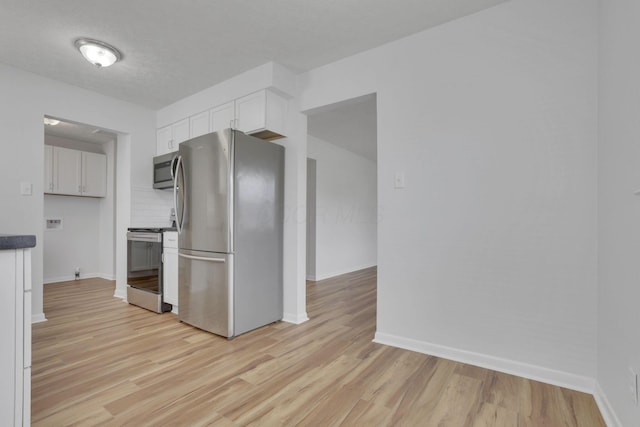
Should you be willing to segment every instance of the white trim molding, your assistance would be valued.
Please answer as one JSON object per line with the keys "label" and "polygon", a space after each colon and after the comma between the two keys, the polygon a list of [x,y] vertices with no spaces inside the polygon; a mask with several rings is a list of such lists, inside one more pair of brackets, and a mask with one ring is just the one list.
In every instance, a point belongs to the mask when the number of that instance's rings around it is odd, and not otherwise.
{"label": "white trim molding", "polygon": [[32,324],[40,323],[48,321],[47,320],[44,314],[45,313],[38,313],[36,314],[32,314],[31,321]]}
{"label": "white trim molding", "polygon": [[593,394],[595,387],[595,379],[574,374],[493,356],[439,345],[384,333],[376,332],[373,342],[418,352],[480,367],[518,376],[586,393]]}
{"label": "white trim molding", "polygon": [[597,405],[605,422],[608,427],[622,427],[622,424],[616,414],[611,404],[607,398],[599,383],[597,381],[595,384],[595,389],[593,394]]}
{"label": "white trim molding", "polygon": [[364,265],[352,267],[338,271],[330,273],[321,274],[315,275],[308,275],[306,280],[313,281],[319,281],[324,280],[338,276],[358,271],[378,266],[375,264],[371,265]]}
{"label": "white trim molding", "polygon": [[114,294],[114,297],[122,299],[124,302],[128,302],[127,301],[126,287],[125,289],[120,289],[116,286]]}
{"label": "white trim molding", "polygon": [[307,313],[306,314],[306,311],[298,314],[286,313],[285,314],[284,312],[282,321],[294,324],[301,324],[309,320]]}
{"label": "white trim molding", "polygon": [[[115,280],[114,275],[107,274],[103,273],[89,273],[87,274],[82,274],[79,280],[85,279],[96,278],[100,278],[111,281]],[[69,275],[67,276],[63,276],[51,278],[47,278],[43,280],[43,284],[49,284],[63,282],[72,281],[76,280],[74,275]]]}

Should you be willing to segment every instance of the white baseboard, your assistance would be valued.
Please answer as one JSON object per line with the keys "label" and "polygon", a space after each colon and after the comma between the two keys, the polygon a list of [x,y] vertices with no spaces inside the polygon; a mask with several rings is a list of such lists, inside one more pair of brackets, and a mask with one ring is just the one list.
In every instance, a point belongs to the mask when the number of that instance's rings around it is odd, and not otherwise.
{"label": "white baseboard", "polygon": [[[75,275],[70,275],[68,276],[62,276],[51,278],[46,278],[43,280],[43,284],[48,284],[62,282],[71,281],[75,280]],[[115,276],[110,274],[98,273],[89,273],[87,274],[81,274],[80,279],[101,278],[107,280],[115,280]]]}
{"label": "white baseboard", "polygon": [[622,424],[618,418],[613,408],[601,387],[597,381],[595,385],[594,397],[597,405],[607,426],[608,427],[622,427]]}
{"label": "white baseboard", "polygon": [[329,273],[325,273],[313,275],[308,275],[306,280],[314,281],[318,281],[327,279],[331,278],[345,274],[373,267],[374,267],[378,264],[368,264],[366,265],[356,266]]}
{"label": "white baseboard", "polygon": [[121,289],[117,286],[116,286],[114,294],[114,297],[119,298],[125,301],[126,303],[127,299],[127,294],[126,287],[122,289]]}
{"label": "white baseboard", "polygon": [[32,314],[31,323],[33,324],[40,323],[48,321],[47,320],[44,314],[45,313],[39,313],[37,314]]}
{"label": "white baseboard", "polygon": [[289,322],[287,323],[299,324],[303,323],[309,320],[307,313],[305,312],[297,314],[289,313],[285,313],[284,312],[282,321]]}
{"label": "white baseboard", "polygon": [[383,333],[376,332],[373,342],[401,348],[464,363],[514,375],[586,393],[593,394],[595,389],[595,379],[574,374],[493,356],[444,346]]}

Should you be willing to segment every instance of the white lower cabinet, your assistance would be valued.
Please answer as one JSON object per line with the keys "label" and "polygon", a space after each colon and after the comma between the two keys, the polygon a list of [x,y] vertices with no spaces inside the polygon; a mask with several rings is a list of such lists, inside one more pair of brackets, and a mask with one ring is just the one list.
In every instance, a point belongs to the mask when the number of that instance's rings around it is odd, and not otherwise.
{"label": "white lower cabinet", "polygon": [[177,232],[164,232],[163,241],[163,298],[165,302],[173,305],[175,309],[178,305],[178,259],[177,236]]}
{"label": "white lower cabinet", "polygon": [[0,339],[3,344],[0,348],[0,426],[30,426],[31,370],[31,254],[30,249],[16,249],[14,250],[0,250],[0,296],[5,303],[4,307],[0,312]]}

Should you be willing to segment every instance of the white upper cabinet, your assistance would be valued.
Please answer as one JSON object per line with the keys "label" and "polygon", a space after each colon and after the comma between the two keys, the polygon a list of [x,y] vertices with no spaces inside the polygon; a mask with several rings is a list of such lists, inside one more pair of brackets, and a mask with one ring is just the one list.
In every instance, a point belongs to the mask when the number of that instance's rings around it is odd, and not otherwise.
{"label": "white upper cabinet", "polygon": [[286,99],[269,90],[265,89],[235,100],[235,108],[236,128],[247,134],[251,134],[257,137],[270,140],[284,137],[287,108],[287,103]]}
{"label": "white upper cabinet", "polygon": [[179,144],[189,139],[190,138],[189,119],[185,119],[176,123],[172,126],[173,130],[173,137],[175,145],[175,149],[177,149]]}
{"label": "white upper cabinet", "polygon": [[172,151],[173,138],[172,131],[172,126],[167,126],[157,130],[157,143],[156,154],[159,155],[165,154]]}
{"label": "white upper cabinet", "polygon": [[45,172],[44,193],[53,194],[96,197],[106,197],[106,172],[107,164],[106,155],[102,154],[84,152],[76,150],[58,147],[45,146]]}
{"label": "white upper cabinet", "polygon": [[232,123],[235,118],[235,105],[234,101],[230,102],[217,107],[210,110],[210,132],[216,132],[227,128],[234,127]]}
{"label": "white upper cabinet", "polygon": [[106,170],[107,168],[106,155],[86,152],[82,152],[82,195],[92,197],[105,197],[107,184],[106,179],[107,174]]}
{"label": "white upper cabinet", "polygon": [[82,172],[82,152],[75,150],[58,147],[53,147],[53,176],[54,186],[53,193],[57,194],[74,195],[82,195],[82,182],[81,178]]}
{"label": "white upper cabinet", "polygon": [[45,144],[45,160],[44,183],[44,192],[48,193],[52,192],[54,188],[53,177],[53,147]]}
{"label": "white upper cabinet", "polygon": [[269,89],[264,89],[213,108],[205,112],[199,113],[173,124],[157,130],[157,144],[156,155],[161,155],[178,150],[179,143],[192,138],[211,132],[216,132],[228,128],[234,128],[262,139],[271,140],[284,137],[288,103],[286,99]]}
{"label": "white upper cabinet", "polygon": [[178,150],[178,144],[190,138],[190,122],[189,117],[173,124],[157,130],[157,145],[156,154],[161,155]]}
{"label": "white upper cabinet", "polygon": [[195,137],[209,133],[209,113],[210,112],[206,111],[190,117],[190,138],[195,138]]}

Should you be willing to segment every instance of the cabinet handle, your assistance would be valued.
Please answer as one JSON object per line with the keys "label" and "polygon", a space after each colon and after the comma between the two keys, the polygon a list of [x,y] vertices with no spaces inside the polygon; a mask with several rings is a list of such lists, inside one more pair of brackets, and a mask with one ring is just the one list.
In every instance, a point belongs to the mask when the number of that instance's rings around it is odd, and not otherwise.
{"label": "cabinet handle", "polygon": [[82,192],[82,188],[79,184],[78,188],[78,192],[81,193]]}

